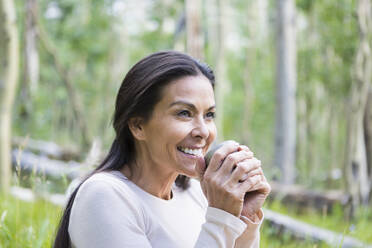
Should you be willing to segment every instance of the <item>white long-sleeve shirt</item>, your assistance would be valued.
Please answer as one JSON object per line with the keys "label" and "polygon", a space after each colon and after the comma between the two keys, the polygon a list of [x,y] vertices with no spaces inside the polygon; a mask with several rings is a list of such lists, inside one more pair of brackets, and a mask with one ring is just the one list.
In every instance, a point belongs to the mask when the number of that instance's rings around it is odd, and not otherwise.
{"label": "white long-sleeve shirt", "polygon": [[143,190],[118,171],[111,172],[103,172],[95,174],[83,183],[76,196],[72,207],[68,229],[73,246],[77,248],[119,248],[127,247],[156,248],[185,248],[214,247],[218,248],[239,247],[259,247],[259,227],[262,222],[263,216],[261,210],[259,223],[254,223],[245,217],[240,219],[233,215],[220,209],[209,207],[207,201],[202,192],[200,184],[197,180],[191,179],[189,188],[184,191],[174,186],[172,190],[173,196],[169,201],[154,196]]}

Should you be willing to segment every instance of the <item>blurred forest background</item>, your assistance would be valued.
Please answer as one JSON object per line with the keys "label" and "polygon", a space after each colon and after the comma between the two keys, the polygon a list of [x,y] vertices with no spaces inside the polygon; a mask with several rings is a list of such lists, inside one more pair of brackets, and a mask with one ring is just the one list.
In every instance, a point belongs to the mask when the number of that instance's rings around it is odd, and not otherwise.
{"label": "blurred forest background", "polygon": [[[2,192],[0,202],[0,247],[50,247],[63,204],[64,194],[70,182],[84,174],[101,159],[111,144],[114,134],[111,122],[116,94],[123,78],[131,66],[144,56],[160,50],[176,50],[186,52],[208,63],[216,73],[216,85],[218,140],[233,139],[248,145],[258,158],[262,160],[265,173],[272,184],[273,192],[266,205],[266,221],[262,228],[262,247],[354,247],[372,245],[372,205],[371,201],[372,191],[372,5],[371,0],[168,0],[0,0],[0,176]],[[323,239],[306,231],[298,233],[304,223],[311,224],[317,233],[332,230]],[[276,214],[288,217],[296,222],[281,223]]]}

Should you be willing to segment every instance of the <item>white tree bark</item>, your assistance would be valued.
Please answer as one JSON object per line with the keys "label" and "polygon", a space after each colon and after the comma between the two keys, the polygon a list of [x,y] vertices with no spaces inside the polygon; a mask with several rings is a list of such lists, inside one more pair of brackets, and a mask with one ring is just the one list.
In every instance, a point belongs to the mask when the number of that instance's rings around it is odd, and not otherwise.
{"label": "white tree bark", "polygon": [[36,22],[35,18],[37,9],[37,4],[36,0],[26,0],[26,20],[25,41],[25,45],[26,67],[25,65],[26,71],[26,77],[30,87],[31,94],[37,91],[39,78],[39,55],[37,45],[38,41],[37,40],[37,33]]}
{"label": "white tree bark", "polygon": [[362,203],[367,204],[369,200],[369,196],[371,189],[371,183],[368,177],[367,157],[363,122],[368,96],[369,88],[371,87],[372,65],[371,43],[372,21],[372,7],[371,0],[359,0],[357,10],[359,33],[360,40],[354,67],[353,83],[351,89],[351,93],[349,105],[347,137],[347,144],[345,156],[345,170],[347,182],[347,188],[349,192],[353,197],[353,205],[356,206]]}
{"label": "white tree bark", "polygon": [[370,184],[370,187],[368,199],[369,203],[371,202],[372,196],[372,87],[370,87],[369,94],[367,102],[366,111],[364,118],[364,133],[366,144],[367,165],[368,176],[368,180]]}
{"label": "white tree bark", "polygon": [[209,6],[205,9],[206,15],[205,13],[206,27],[207,30],[206,35],[206,40],[208,44],[208,58],[210,59],[212,68],[213,67],[214,69],[216,65],[216,60],[218,48],[218,43],[215,41],[218,41],[218,23],[219,15],[218,4],[218,0],[204,0],[205,4],[205,6]]}
{"label": "white tree bark", "polygon": [[186,26],[187,52],[192,56],[199,59],[204,59],[203,48],[203,40],[202,27],[201,16],[202,4],[201,0],[185,0],[186,18]]}
{"label": "white tree bark", "polygon": [[[369,175],[368,174],[369,179],[368,181],[372,184],[372,85],[371,87],[370,85],[369,90],[366,106],[366,111],[364,115],[364,135],[366,143],[366,144],[367,166]],[[372,194],[372,185],[369,185],[371,186],[369,200],[371,200]]]}
{"label": "white tree bark", "polygon": [[215,42],[217,43],[216,66],[216,95],[217,117],[217,126],[218,134],[217,138],[220,142],[224,140],[224,126],[223,122],[224,118],[224,112],[225,98],[230,90],[229,85],[227,80],[226,71],[225,53],[226,43],[225,36],[226,38],[226,9],[225,0],[217,0],[217,10],[218,14],[217,21],[217,39]]}
{"label": "white tree bark", "polygon": [[275,141],[275,162],[281,170],[281,177],[283,182],[289,184],[295,182],[295,160],[296,138],[296,51],[296,36],[295,13],[295,5],[293,0],[277,0],[277,24],[276,51],[277,55],[276,70],[276,83],[277,87],[276,92],[276,118]]}
{"label": "white tree bark", "polygon": [[1,190],[6,193],[10,187],[11,171],[11,116],[18,76],[19,54],[19,42],[16,19],[16,13],[14,3],[12,0],[2,0],[0,4],[0,82],[0,170]]}

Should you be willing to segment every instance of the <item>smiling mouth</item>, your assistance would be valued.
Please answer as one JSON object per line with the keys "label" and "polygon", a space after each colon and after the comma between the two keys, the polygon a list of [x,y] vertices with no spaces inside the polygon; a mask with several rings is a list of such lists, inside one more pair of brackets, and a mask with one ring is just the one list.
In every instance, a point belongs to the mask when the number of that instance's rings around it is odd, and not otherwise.
{"label": "smiling mouth", "polygon": [[187,148],[181,147],[177,147],[177,151],[178,150],[186,154],[195,156],[202,157],[203,155],[202,148],[196,149]]}

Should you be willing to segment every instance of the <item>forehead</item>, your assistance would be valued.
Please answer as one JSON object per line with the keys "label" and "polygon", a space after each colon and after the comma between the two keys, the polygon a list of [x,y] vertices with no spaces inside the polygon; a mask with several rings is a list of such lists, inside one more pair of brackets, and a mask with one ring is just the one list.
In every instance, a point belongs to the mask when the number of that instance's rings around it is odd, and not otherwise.
{"label": "forehead", "polygon": [[214,97],[214,93],[212,85],[208,79],[205,76],[199,75],[197,76],[191,76],[183,77],[170,83],[163,89],[161,102],[166,103],[170,103],[176,101],[183,100],[188,101],[195,104],[200,103],[210,105],[214,105],[215,102]]}

